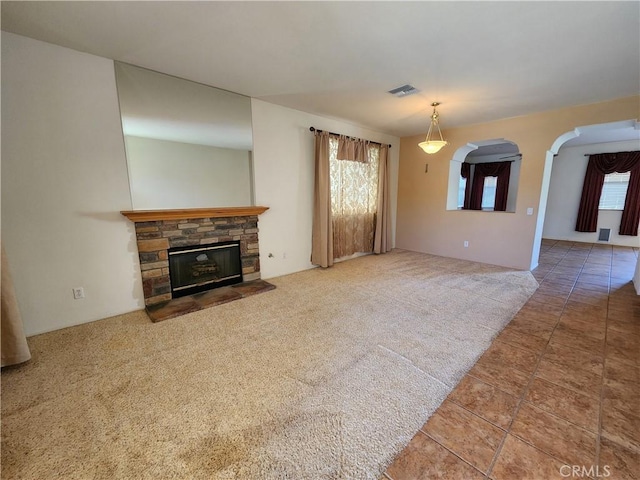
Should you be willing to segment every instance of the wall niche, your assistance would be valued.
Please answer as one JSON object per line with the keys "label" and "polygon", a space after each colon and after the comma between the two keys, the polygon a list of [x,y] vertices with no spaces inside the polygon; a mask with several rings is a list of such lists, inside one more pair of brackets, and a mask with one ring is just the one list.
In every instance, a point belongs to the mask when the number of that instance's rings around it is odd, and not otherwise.
{"label": "wall niche", "polygon": [[480,141],[470,142],[458,149],[450,163],[447,203],[447,210],[471,210],[485,212],[500,212],[515,213],[522,155],[517,144],[508,140],[501,138]]}

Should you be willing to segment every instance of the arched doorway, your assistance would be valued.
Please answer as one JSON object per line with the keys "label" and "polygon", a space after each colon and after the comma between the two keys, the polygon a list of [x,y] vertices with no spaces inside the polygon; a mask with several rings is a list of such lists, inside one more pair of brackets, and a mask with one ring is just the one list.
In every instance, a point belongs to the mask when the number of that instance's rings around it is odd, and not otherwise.
{"label": "arched doorway", "polygon": [[584,145],[637,139],[640,132],[640,124],[636,119],[578,127],[559,136],[554,142],[546,154],[539,206],[539,213],[536,226],[530,269],[536,268],[538,264],[547,207],[553,162],[561,147],[565,145]]}

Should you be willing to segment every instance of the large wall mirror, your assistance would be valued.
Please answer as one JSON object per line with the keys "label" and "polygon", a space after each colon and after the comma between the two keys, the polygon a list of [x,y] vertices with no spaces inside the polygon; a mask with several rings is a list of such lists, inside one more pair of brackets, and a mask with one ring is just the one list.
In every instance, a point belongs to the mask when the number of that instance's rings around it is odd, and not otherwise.
{"label": "large wall mirror", "polygon": [[244,206],[253,205],[252,139],[250,98],[241,95],[116,61],[115,70],[127,159],[132,205],[134,210],[178,209],[195,208]]}

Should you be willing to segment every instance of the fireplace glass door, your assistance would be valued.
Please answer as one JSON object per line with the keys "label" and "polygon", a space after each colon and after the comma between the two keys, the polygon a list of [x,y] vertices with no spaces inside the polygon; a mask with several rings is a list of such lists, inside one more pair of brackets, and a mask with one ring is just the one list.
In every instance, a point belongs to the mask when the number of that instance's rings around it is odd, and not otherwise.
{"label": "fireplace glass door", "polygon": [[172,294],[174,298],[192,294],[224,286],[242,282],[242,271],[240,253],[240,242],[224,242],[212,245],[169,248],[169,264]]}

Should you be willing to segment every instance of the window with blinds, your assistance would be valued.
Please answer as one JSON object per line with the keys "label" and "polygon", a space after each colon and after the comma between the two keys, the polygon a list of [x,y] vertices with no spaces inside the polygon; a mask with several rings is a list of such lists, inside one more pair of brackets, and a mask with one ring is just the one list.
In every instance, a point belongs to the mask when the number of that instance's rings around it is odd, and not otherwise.
{"label": "window with blinds", "polygon": [[624,173],[613,173],[605,175],[603,187],[599,202],[598,210],[623,210],[628,186],[630,178],[630,172]]}

